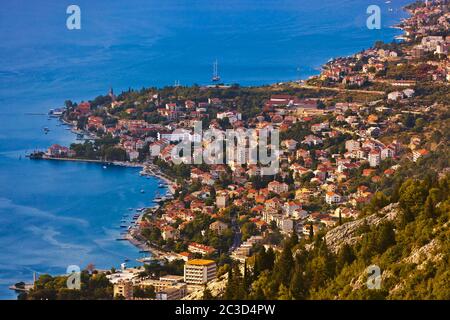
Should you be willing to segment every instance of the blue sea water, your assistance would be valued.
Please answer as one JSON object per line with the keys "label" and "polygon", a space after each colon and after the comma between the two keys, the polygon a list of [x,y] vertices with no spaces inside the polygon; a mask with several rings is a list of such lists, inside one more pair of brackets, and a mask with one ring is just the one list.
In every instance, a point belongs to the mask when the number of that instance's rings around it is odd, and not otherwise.
{"label": "blue sea water", "polygon": [[[304,78],[318,72],[318,68],[331,57],[347,55],[368,47],[376,40],[390,41],[399,31],[389,27],[406,15],[400,8],[410,0],[394,0],[389,5],[379,0],[321,0],[317,1],[295,0],[208,0],[184,0],[74,1],[81,9],[81,30],[66,30],[66,9],[72,2],[58,0],[24,1],[0,2],[0,299],[14,298],[15,294],[6,288],[19,280],[31,280],[33,272],[63,273],[68,265],[75,264],[82,266],[92,263],[101,268],[117,267],[126,257],[133,261],[140,254],[129,243],[115,241],[120,232],[119,225],[123,214],[128,212],[128,208],[148,205],[157,190],[157,180],[140,178],[137,169],[110,167],[106,169],[94,164],[31,161],[22,157],[26,151],[46,147],[53,143],[70,144],[74,139],[71,133],[42,115],[31,115],[27,113],[44,113],[70,99],[78,101],[106,93],[111,85],[117,92],[133,87],[172,85],[176,80],[184,85],[209,83],[213,61],[219,60],[219,72],[224,82],[254,85]],[[378,4],[382,10],[382,30],[366,29],[367,6]],[[46,136],[42,129],[46,125],[52,130]]]}

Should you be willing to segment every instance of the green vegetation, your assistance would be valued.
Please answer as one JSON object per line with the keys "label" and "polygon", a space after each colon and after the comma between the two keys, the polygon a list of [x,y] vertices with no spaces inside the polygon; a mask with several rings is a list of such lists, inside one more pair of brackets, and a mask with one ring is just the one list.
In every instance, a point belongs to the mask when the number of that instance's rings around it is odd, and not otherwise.
{"label": "green vegetation", "polygon": [[[364,225],[360,230],[361,238],[353,245],[343,245],[335,255],[328,247],[322,235],[316,235],[311,241],[303,240],[299,242],[295,235],[283,241],[283,250],[275,255],[272,250],[267,251],[261,247],[250,260],[250,267],[245,266],[244,273],[236,267],[230,269],[228,283],[224,298],[231,299],[281,299],[285,300],[298,299],[450,299],[450,289],[448,264],[450,250],[448,242],[450,235],[448,227],[450,216],[450,174],[440,179],[435,176],[424,180],[410,179],[403,182],[399,188],[397,195],[400,211],[396,219],[391,222],[385,222],[375,226]],[[383,273],[381,290],[368,290],[365,284],[367,278],[366,269],[371,264],[379,265]],[[411,257],[421,248],[428,245],[428,250],[435,250],[423,261],[413,261]],[[382,208],[388,201],[380,193],[369,206]]]}
{"label": "green vegetation", "polygon": [[67,276],[59,276],[53,277],[46,274],[40,276],[36,282],[34,287],[28,294],[24,293],[19,295],[19,299],[38,300],[109,300],[113,298],[113,286],[106,277],[106,273],[98,273],[96,270],[91,273],[87,271],[81,271],[81,289],[79,290],[67,288]]}

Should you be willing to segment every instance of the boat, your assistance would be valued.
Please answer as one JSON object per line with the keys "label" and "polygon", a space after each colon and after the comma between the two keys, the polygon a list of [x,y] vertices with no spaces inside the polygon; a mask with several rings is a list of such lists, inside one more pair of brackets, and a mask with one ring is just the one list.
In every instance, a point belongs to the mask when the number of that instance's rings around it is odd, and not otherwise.
{"label": "boat", "polygon": [[103,166],[103,169],[107,169],[107,166]]}
{"label": "boat", "polygon": [[213,65],[213,73],[212,80],[213,82],[217,82],[221,79],[218,73],[218,62],[217,59]]}
{"label": "boat", "polygon": [[140,191],[141,193],[145,193],[145,190],[141,189]]}
{"label": "boat", "polygon": [[129,211],[133,211],[133,208],[128,208]]}
{"label": "boat", "polygon": [[167,186],[163,183],[159,183],[158,186],[158,188],[164,188]]}

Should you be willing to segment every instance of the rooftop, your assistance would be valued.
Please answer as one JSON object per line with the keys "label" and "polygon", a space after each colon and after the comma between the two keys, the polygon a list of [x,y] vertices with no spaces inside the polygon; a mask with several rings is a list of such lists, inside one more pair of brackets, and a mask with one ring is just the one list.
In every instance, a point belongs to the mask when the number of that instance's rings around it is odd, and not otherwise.
{"label": "rooftop", "polygon": [[187,265],[207,266],[208,265],[215,264],[215,261],[211,260],[199,259],[194,259],[186,262]]}

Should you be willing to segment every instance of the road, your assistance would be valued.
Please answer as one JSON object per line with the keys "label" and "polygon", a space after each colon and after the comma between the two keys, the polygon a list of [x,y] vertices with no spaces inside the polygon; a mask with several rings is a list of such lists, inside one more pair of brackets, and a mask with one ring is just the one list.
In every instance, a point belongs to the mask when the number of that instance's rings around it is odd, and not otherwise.
{"label": "road", "polygon": [[318,90],[324,90],[340,92],[356,93],[369,94],[383,95],[387,94],[383,91],[366,90],[354,89],[350,89],[338,88],[330,87],[314,86],[302,84],[303,85],[299,85],[299,87],[307,89]]}
{"label": "road", "polygon": [[233,243],[229,250],[230,253],[240,246],[241,242],[241,237],[242,235],[240,231],[239,226],[237,222],[235,217],[233,217],[231,221],[231,227],[234,234],[233,241]]}

